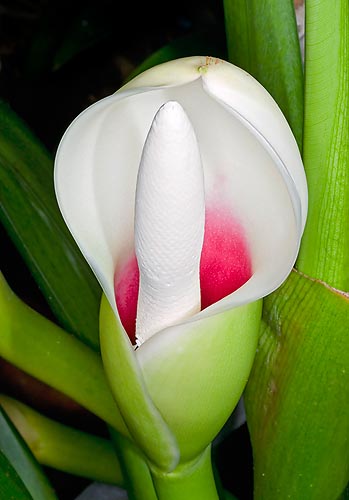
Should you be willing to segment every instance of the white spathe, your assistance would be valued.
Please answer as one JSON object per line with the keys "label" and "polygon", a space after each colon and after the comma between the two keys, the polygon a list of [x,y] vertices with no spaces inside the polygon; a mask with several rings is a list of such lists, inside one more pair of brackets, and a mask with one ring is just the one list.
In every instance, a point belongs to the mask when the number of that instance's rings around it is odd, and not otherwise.
{"label": "white spathe", "polygon": [[[297,145],[286,119],[268,92],[247,73],[227,62],[212,57],[189,57],[159,65],[136,77],[113,95],[98,102],[83,112],[68,128],[58,148],[55,166],[55,185],[58,202],[64,218],[79,247],[98,278],[108,300],[102,299],[100,329],[103,364],[119,409],[135,442],[160,470],[170,471],[179,463],[188,462],[203,452],[222,427],[240,398],[251,369],[257,345],[262,305],[260,299],[278,287],[289,274],[296,259],[307,213],[307,187],[303,166]],[[199,313],[198,264],[202,240],[204,208],[218,212],[222,205],[242,227],[252,263],[252,277],[241,287]],[[114,277],[134,253],[136,249],[140,269],[139,337],[151,336],[134,352],[120,321],[114,294]],[[163,293],[163,283],[176,281],[173,251],[178,249],[183,260],[185,283],[175,283],[173,312],[170,294]],[[189,214],[170,202],[171,195],[191,209]],[[179,228],[179,234],[167,245],[166,239],[170,228]],[[166,217],[173,210],[181,215],[166,228]],[[189,184],[185,186],[182,168],[192,168]],[[164,281],[154,287],[153,277],[157,269]],[[165,173],[170,176],[165,183],[158,178]],[[194,197],[192,205],[187,203],[190,192]],[[153,253],[152,246],[162,251]]]}
{"label": "white spathe", "polygon": [[307,210],[307,186],[300,153],[288,123],[276,103],[264,88],[247,73],[231,64],[215,58],[198,56],[180,59],[157,66],[136,77],[114,94],[96,103],[79,115],[66,131],[57,152],[55,167],[55,185],[58,202],[64,218],[82,252],[94,271],[117,316],[113,280],[115,271],[121,267],[134,247],[134,215],[136,182],[143,148],[154,117],[163,104],[169,101],[177,101],[185,111],[195,132],[203,166],[206,198],[207,202],[213,199],[225,200],[244,228],[252,258],[253,274],[250,280],[238,290],[185,321],[191,321],[225,311],[267,295],[279,286],[288,275],[295,261],[305,223]]}

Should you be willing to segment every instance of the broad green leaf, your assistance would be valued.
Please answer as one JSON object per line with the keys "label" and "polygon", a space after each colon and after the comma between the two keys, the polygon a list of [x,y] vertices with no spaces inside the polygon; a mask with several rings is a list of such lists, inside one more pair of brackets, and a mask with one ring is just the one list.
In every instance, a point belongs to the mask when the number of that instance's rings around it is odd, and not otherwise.
{"label": "broad green leaf", "polygon": [[98,316],[100,296],[100,288],[67,229],[60,214],[55,198],[53,186],[53,163],[48,153],[26,126],[9,107],[6,103],[0,102],[0,215],[1,221],[22,256],[59,322],[66,329],[94,348],[98,350]]}
{"label": "broad green leaf", "polygon": [[303,106],[303,72],[293,0],[224,0],[225,22],[229,60],[254,76],[271,94],[277,102],[288,120],[300,148],[302,144]]}
{"label": "broad green leaf", "polygon": [[341,496],[339,500],[349,500],[349,484],[348,484],[345,490]]}
{"label": "broad green leaf", "polygon": [[254,458],[254,475],[255,498],[259,500],[277,500],[289,498],[300,500],[337,500],[347,484],[349,475],[349,339],[348,331],[349,317],[349,296],[334,289],[323,283],[293,271],[285,283],[264,301],[263,323],[257,355],[245,395],[245,402]]}
{"label": "broad green leaf", "polygon": [[348,55],[349,41],[349,0],[306,0],[305,93],[305,112],[303,157],[309,188],[309,207],[308,218],[296,267],[308,275],[318,278],[339,289],[349,290],[349,233],[348,229],[349,221],[349,59]]}
{"label": "broad green leaf", "polygon": [[27,446],[18,433],[4,412],[0,407],[0,490],[0,498],[7,499],[13,498],[17,500],[23,499],[48,500],[56,500],[56,496],[47,478],[43,472]]}

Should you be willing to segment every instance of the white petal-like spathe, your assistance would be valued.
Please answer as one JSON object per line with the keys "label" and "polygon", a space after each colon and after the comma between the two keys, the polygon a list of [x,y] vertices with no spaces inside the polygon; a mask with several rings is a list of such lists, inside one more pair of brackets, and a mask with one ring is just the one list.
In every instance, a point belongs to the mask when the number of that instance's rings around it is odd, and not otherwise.
{"label": "white petal-like spathe", "polygon": [[206,202],[213,205],[217,199],[229,205],[244,228],[252,258],[253,276],[243,287],[200,313],[195,318],[217,313],[264,296],[279,286],[289,273],[295,260],[304,226],[307,208],[306,184],[302,162],[295,140],[285,119],[278,107],[263,87],[247,73],[228,63],[213,58],[191,57],[157,66],[137,77],[115,94],[91,106],[74,121],[63,138],[57,153],[55,172],[56,191],[59,204],[67,224],[98,278],[116,313],[113,283],[114,274],[133,250],[134,242],[133,226],[136,179],[145,139],[157,110],[167,101],[174,100],[179,102],[187,114],[196,134],[204,170]]}

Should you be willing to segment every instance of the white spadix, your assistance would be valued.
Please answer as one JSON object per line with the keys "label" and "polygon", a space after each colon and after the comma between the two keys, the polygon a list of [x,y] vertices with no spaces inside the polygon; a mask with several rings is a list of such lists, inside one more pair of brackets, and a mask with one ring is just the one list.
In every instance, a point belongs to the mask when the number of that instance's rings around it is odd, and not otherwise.
{"label": "white spadix", "polygon": [[175,101],[169,101],[160,108],[153,121],[144,146],[137,181],[135,209],[135,248],[140,274],[140,284],[138,301],[136,331],[137,343],[141,344],[155,333],[200,311],[200,293],[199,270],[204,231],[205,204],[203,172],[198,144],[192,125],[181,105]]}

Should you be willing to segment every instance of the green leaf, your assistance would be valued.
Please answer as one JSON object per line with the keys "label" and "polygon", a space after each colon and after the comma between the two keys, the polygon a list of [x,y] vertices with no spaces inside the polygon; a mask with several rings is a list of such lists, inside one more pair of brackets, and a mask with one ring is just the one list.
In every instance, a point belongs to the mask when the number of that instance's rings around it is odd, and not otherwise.
{"label": "green leaf", "polygon": [[334,2],[330,0],[307,0],[306,5],[305,110],[303,158],[309,187],[309,207],[308,218],[297,264],[297,268],[309,275],[318,278],[339,289],[349,290],[349,230],[349,43],[349,4],[347,0],[338,0]]}
{"label": "green leaf", "polygon": [[349,339],[348,331],[349,317],[349,297],[323,283],[293,271],[286,282],[264,301],[263,325],[254,365],[245,395],[245,402],[254,458],[254,474],[255,498],[259,500],[277,500],[289,498],[300,500],[333,500],[338,498],[347,484],[349,473]]}
{"label": "green leaf", "polygon": [[75,334],[82,340],[94,348],[98,350],[98,320],[100,296],[100,287],[65,226],[56,202],[53,185],[53,163],[48,153],[26,126],[6,104],[0,101],[0,219],[22,256],[59,322],[68,331]]}
{"label": "green leaf", "polygon": [[49,500],[56,500],[56,496],[48,480],[42,471],[40,466],[0,406],[0,470],[1,474],[0,489],[0,498],[8,499],[12,498],[18,500],[22,499]]}
{"label": "green leaf", "polygon": [[343,493],[339,499],[340,500],[349,500],[349,483]]}
{"label": "green leaf", "polygon": [[224,0],[225,21],[228,51],[230,61],[250,73],[268,90],[277,102],[285,115],[292,129],[300,148],[302,144],[303,107],[303,73],[300,49],[293,0]]}
{"label": "green leaf", "polygon": [[33,500],[33,498],[25,487],[23,483],[13,467],[11,465],[9,461],[4,454],[0,450],[0,475],[1,479],[0,484],[0,498],[11,500]]}

